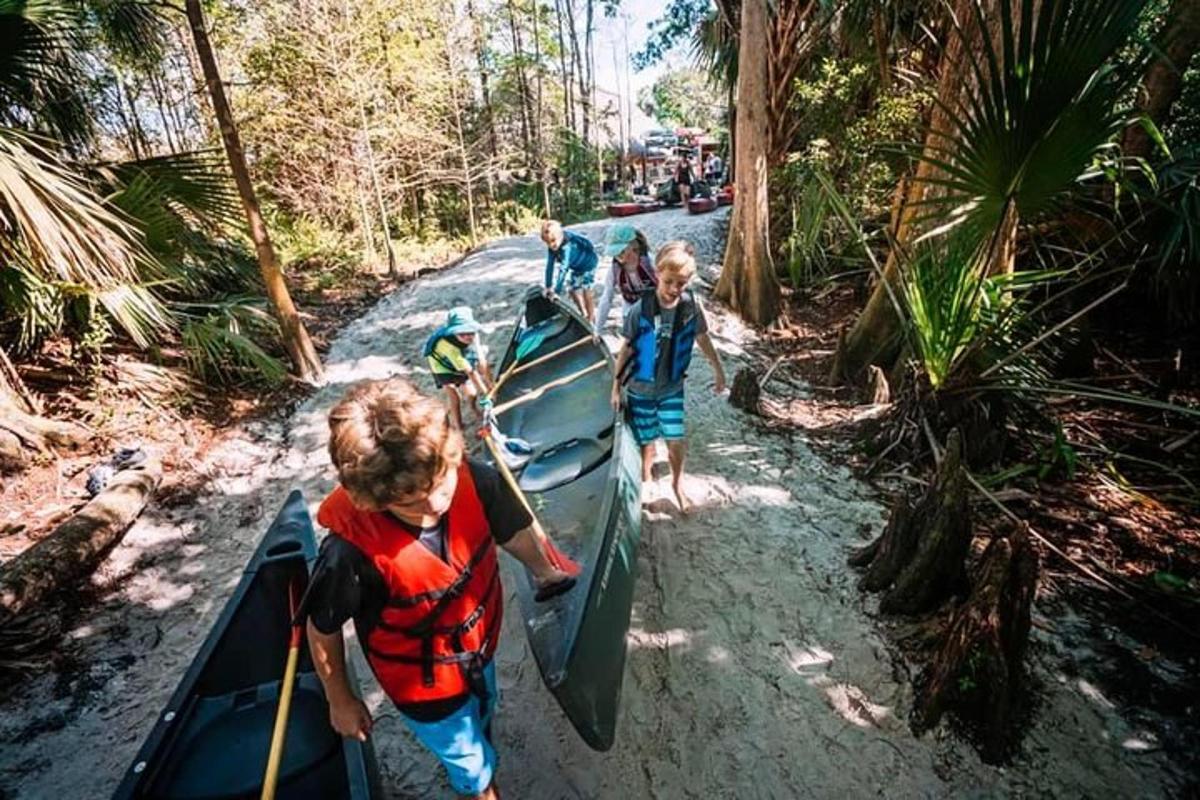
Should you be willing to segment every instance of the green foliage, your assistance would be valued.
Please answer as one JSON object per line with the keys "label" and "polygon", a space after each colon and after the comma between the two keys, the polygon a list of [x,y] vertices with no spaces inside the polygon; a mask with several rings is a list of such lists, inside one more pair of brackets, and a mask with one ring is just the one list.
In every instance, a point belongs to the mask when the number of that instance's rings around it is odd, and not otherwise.
{"label": "green foliage", "polygon": [[650,34],[642,50],[634,54],[633,61],[636,68],[640,70],[659,62],[680,42],[691,36],[699,24],[716,10],[710,0],[670,0],[663,10],[663,15],[649,25]]}
{"label": "green foliage", "polygon": [[[980,240],[987,240],[1012,206],[1021,220],[1032,221],[1055,205],[1080,179],[1089,176],[1094,157],[1126,125],[1127,117],[1116,104],[1137,71],[1111,69],[1114,59],[1136,29],[1145,0],[1077,0],[1067,3],[1037,3],[1033,0],[1002,0],[998,7],[1002,30],[998,47],[992,48],[988,29],[977,6],[972,19],[962,21],[970,36],[980,36],[987,45],[978,53],[968,47],[968,67],[978,78],[978,87],[953,106],[938,102],[950,126],[944,142],[921,156],[940,171],[927,181],[941,191],[926,193],[924,221],[944,225],[968,224]],[[1018,17],[1024,35],[1018,36],[1013,25]]]}
{"label": "green foliage", "polygon": [[1175,151],[1175,157],[1160,166],[1151,185],[1135,184],[1144,215],[1136,232],[1139,239],[1153,244],[1149,273],[1150,289],[1166,312],[1168,320],[1182,327],[1196,324],[1200,319],[1200,148],[1183,146]]}
{"label": "green foliage", "polygon": [[692,43],[692,53],[696,66],[706,73],[712,86],[730,90],[736,86],[738,71],[738,32],[714,8],[695,26]]}
{"label": "green foliage", "polygon": [[655,80],[652,86],[643,88],[638,97],[638,104],[642,111],[667,127],[693,127],[713,130],[719,126],[724,108],[724,99],[717,95],[706,73],[697,69],[686,68],[668,71]]}
{"label": "green foliage", "polygon": [[197,303],[181,305],[182,339],[192,371],[202,377],[222,383],[230,383],[248,380],[261,380],[268,384],[277,384],[286,377],[287,369],[281,361],[263,350],[256,340],[265,336],[278,337],[276,322],[266,310],[261,298],[231,297],[219,303]]}
{"label": "green foliage", "polygon": [[560,130],[560,154],[557,168],[559,176],[557,184],[552,186],[551,205],[562,221],[573,222],[588,218],[596,207],[598,169],[596,149],[570,131]]}
{"label": "green foliage", "polygon": [[793,286],[798,287],[808,285],[829,274],[837,257],[838,244],[834,226],[836,213],[828,189],[830,185],[827,175],[814,173],[823,171],[823,165],[798,157],[790,159],[777,177],[777,184],[788,199],[789,225],[780,249],[785,261],[786,269]]}
{"label": "green foliage", "polygon": [[827,58],[822,60],[813,75],[796,79],[790,110],[804,121],[797,132],[796,151],[807,161],[820,164],[842,190],[855,214],[861,218],[876,219],[886,214],[895,185],[906,166],[905,162],[880,144],[917,138],[930,100],[929,90],[919,85],[897,84],[889,91],[880,91],[875,66],[866,61]]}
{"label": "green foliage", "polygon": [[1060,475],[1068,480],[1074,480],[1079,455],[1067,440],[1061,424],[1056,422],[1054,431],[1053,440],[1044,447],[1039,455],[1038,479],[1042,480],[1055,475]]}
{"label": "green foliage", "polygon": [[0,126],[17,126],[54,136],[72,145],[80,145],[92,136],[94,124],[81,89],[86,85],[84,66],[77,50],[82,33],[77,6],[60,0],[0,0]]}

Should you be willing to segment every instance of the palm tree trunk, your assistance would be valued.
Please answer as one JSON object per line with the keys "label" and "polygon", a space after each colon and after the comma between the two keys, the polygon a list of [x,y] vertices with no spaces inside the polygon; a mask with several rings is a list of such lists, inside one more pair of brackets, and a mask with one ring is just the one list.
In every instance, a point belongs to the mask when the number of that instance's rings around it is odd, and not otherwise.
{"label": "palm tree trunk", "polygon": [[283,344],[291,359],[296,375],[302,380],[315,384],[323,383],[323,368],[307,331],[290,296],[256,197],[242,146],[208,35],[200,0],[185,0],[185,8],[207,88],[221,133],[223,143],[243,206],[252,239],[254,243],[267,295],[280,325]]}
{"label": "palm tree trunk", "polygon": [[[747,321],[759,325],[766,325],[778,317],[781,295],[769,247],[768,161],[770,121],[768,117],[768,48],[744,46],[739,51],[737,142],[738,174],[733,215],[721,274],[714,292],[716,298],[726,303]],[[741,42],[766,42],[768,38],[769,12],[765,0],[743,0],[741,12]]]}
{"label": "palm tree trunk", "polygon": [[[893,245],[880,278],[860,315],[840,343],[831,368],[831,381],[838,382],[858,379],[873,363],[888,372],[899,351],[902,337],[901,320],[892,298],[900,293],[900,255],[915,236],[914,223],[930,185],[929,180],[935,178],[937,169],[924,157],[917,164],[915,174],[908,178],[903,201],[892,232]],[[939,60],[938,101],[930,112],[930,120],[925,139],[925,153],[933,159],[951,128],[951,122],[944,108],[956,108],[961,98],[973,83],[968,69],[963,68],[967,58],[966,49],[962,36],[951,33]],[[955,0],[954,13],[958,20],[968,20],[972,18],[974,0]],[[988,18],[995,18],[996,0],[984,0],[980,11]],[[973,41],[972,47],[982,44]]]}
{"label": "palm tree trunk", "polygon": [[[1138,107],[1160,130],[1170,118],[1171,108],[1182,92],[1183,78],[1200,45],[1200,4],[1194,0],[1175,0],[1165,17],[1165,27],[1157,44],[1160,55],[1152,61],[1144,76],[1138,98]],[[1148,157],[1152,150],[1152,140],[1142,125],[1135,125],[1126,130],[1123,141],[1123,151],[1126,156]]]}

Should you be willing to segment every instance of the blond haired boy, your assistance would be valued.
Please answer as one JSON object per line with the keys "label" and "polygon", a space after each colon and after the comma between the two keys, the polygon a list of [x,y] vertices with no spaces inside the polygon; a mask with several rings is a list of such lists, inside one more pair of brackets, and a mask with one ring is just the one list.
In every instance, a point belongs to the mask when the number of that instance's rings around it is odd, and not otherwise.
{"label": "blond haired boy", "polygon": [[500,632],[503,598],[496,548],[498,543],[530,569],[544,595],[568,590],[575,581],[551,564],[531,527],[531,515],[490,467],[465,458],[461,431],[448,420],[444,406],[399,378],[356,384],[330,413],[330,453],[340,484],[321,504],[317,520],[332,534],[324,540],[305,601],[311,654],[329,702],[331,723],[339,734],[364,740],[372,728],[371,714],[347,684],[342,626],[351,618],[376,678],[416,738],[439,758],[455,791],[462,797],[498,798],[494,783],[496,759],[489,732],[497,698],[494,658]]}
{"label": "blond haired boy", "polygon": [[694,250],[686,241],[673,241],[662,246],[656,254],[655,265],[658,278],[655,290],[646,292],[626,311],[611,398],[614,408],[620,408],[622,382],[626,382],[626,394],[635,438],[642,449],[643,482],[650,482],[656,440],[666,439],[674,492],[680,509],[687,512],[689,504],[683,485],[686,446],[684,416],[684,384],[694,345],[698,345],[711,364],[715,375],[714,391],[719,394],[726,388],[724,371],[707,331],[707,319],[698,298],[686,288],[696,273]]}
{"label": "blond haired boy", "polygon": [[[562,293],[565,285],[581,314],[591,323],[594,318],[594,305],[592,292],[598,261],[598,257],[592,242],[584,236],[571,231],[566,231],[558,220],[544,220],[541,229],[541,238],[548,248],[545,269],[543,292],[548,296]],[[558,275],[555,281],[556,268]]]}

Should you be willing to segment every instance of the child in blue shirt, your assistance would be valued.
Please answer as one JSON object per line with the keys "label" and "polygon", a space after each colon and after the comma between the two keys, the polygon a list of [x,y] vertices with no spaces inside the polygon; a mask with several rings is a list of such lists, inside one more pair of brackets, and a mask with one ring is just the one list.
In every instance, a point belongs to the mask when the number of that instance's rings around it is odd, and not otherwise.
{"label": "child in blue shirt", "polygon": [[[591,289],[594,283],[598,257],[592,243],[585,236],[563,229],[561,223],[555,220],[545,220],[541,229],[541,238],[548,248],[544,281],[544,293],[548,296],[562,293],[565,284],[570,296],[589,323],[593,322],[595,312]],[[554,279],[557,266],[558,272],[557,280]]]}

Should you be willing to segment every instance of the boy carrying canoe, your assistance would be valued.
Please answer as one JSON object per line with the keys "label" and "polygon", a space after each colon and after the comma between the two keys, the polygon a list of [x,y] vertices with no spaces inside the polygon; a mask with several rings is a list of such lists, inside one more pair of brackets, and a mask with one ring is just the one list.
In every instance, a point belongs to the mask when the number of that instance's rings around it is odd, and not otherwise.
{"label": "boy carrying canoe", "polygon": [[598,333],[605,328],[615,295],[619,294],[627,307],[636,302],[642,293],[654,288],[657,282],[657,276],[650,255],[648,242],[644,234],[628,224],[617,224],[610,229],[607,240],[606,254],[612,261],[597,309],[595,328]]}
{"label": "boy carrying canoe", "polygon": [[424,345],[423,351],[436,386],[445,392],[447,406],[458,428],[463,429],[461,399],[464,392],[471,401],[475,416],[479,418],[478,400],[486,397],[491,385],[491,374],[479,340],[480,328],[469,307],[459,306],[449,312],[446,323],[433,332]]}
{"label": "boy carrying canoe", "polygon": [[[548,248],[544,280],[544,293],[548,296],[563,293],[564,284],[581,313],[591,323],[594,317],[594,307],[591,292],[598,263],[598,257],[590,240],[579,234],[564,230],[560,222],[553,220],[545,220],[541,229],[541,238]],[[558,273],[555,281],[556,268]]]}
{"label": "boy carrying canoe", "polygon": [[686,447],[684,417],[684,381],[694,345],[698,344],[715,372],[714,392],[724,393],[725,377],[720,360],[708,334],[706,316],[698,298],[687,288],[696,271],[694,251],[688,242],[674,240],[658,249],[655,261],[658,278],[657,289],[645,292],[626,312],[611,397],[613,408],[620,409],[622,380],[627,380],[627,400],[631,414],[635,439],[642,448],[642,475],[644,484],[651,480],[656,440],[666,439],[674,493],[681,511],[687,512],[689,505],[682,483]]}
{"label": "boy carrying canoe", "polygon": [[366,740],[373,723],[366,705],[352,693],[346,675],[342,625],[352,618],[372,671],[415,737],[442,762],[452,786],[460,796],[490,800],[499,796],[495,786],[496,755],[489,734],[497,699],[494,657],[501,627],[502,599],[496,544],[503,547],[531,571],[543,597],[570,590],[575,580],[552,564],[532,527],[530,514],[493,468],[465,458],[462,433],[450,423],[441,402],[421,394],[407,381],[396,378],[357,384],[330,413],[330,455],[340,483],[321,505],[316,519],[332,534],[325,539],[303,605],[313,661],[329,702],[331,726],[341,735]]}

